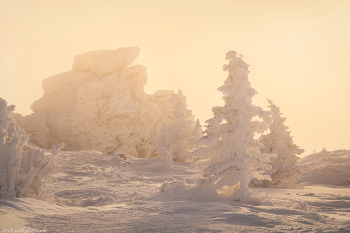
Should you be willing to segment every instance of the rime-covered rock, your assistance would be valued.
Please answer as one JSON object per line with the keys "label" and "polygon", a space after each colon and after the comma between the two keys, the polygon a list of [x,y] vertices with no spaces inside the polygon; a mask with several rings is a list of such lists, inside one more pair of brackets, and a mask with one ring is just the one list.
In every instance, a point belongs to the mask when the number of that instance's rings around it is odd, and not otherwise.
{"label": "rime-covered rock", "polygon": [[163,108],[162,103],[167,101],[173,91],[158,91],[153,95],[149,95],[144,92],[144,86],[147,82],[146,68],[140,65],[130,66],[140,52],[138,46],[113,50],[94,51],[75,56],[72,70],[46,79],[42,83],[44,91],[44,95],[32,104],[31,108],[35,113],[24,117],[16,114],[16,120],[32,137],[31,141],[35,144],[44,148],[48,148],[64,141],[67,150],[91,149],[106,152],[112,150],[140,157],[151,157],[154,153],[151,144],[157,141],[166,113],[166,108]]}
{"label": "rime-covered rock", "polygon": [[132,64],[132,63],[138,56],[140,52],[140,48],[136,47],[128,47],[126,48],[122,48],[115,50],[104,50],[88,52],[74,57],[74,62],[72,68],[76,71],[84,71],[88,70],[92,73],[98,75],[102,75],[107,73],[111,73],[124,68]]}

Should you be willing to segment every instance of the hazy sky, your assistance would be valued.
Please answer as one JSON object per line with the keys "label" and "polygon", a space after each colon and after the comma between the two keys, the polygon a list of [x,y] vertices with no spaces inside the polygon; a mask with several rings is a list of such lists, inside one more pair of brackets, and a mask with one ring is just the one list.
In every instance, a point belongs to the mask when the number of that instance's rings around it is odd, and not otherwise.
{"label": "hazy sky", "polygon": [[182,90],[186,96],[189,107],[202,123],[212,116],[211,109],[214,105],[223,105],[222,94],[216,90],[227,77],[227,73],[222,71],[222,66],[226,64],[225,55],[228,50],[234,50],[243,55],[246,62],[251,65],[249,78],[253,87],[259,92],[252,102],[264,108],[267,106],[266,98],[273,100],[287,118],[286,125],[290,128],[296,144],[307,150],[304,155],[312,153],[313,149],[320,151],[324,146],[327,150],[350,149],[350,1],[294,0],[180,0],[173,1],[157,0],[56,0],[30,1],[0,0],[0,97],[5,98],[9,104],[15,104],[18,112],[25,115],[31,113],[30,104],[44,94],[40,82],[46,78],[70,70],[72,65],[74,56],[89,51],[139,45],[141,53],[134,64],[146,65],[148,72],[148,83],[144,88],[149,95],[160,89]]}

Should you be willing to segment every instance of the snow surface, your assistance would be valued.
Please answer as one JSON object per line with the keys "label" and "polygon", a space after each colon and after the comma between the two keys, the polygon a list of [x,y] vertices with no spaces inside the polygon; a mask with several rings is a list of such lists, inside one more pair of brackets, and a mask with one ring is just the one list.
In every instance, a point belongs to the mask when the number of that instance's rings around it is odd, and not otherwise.
{"label": "snow surface", "polygon": [[[47,185],[42,188],[46,191],[39,200],[30,198],[0,199],[0,229],[31,229],[44,230],[51,232],[190,232],[349,232],[350,226],[350,185],[337,186],[333,185],[326,186],[315,183],[304,186],[300,185],[294,188],[253,188],[252,190],[266,193],[275,205],[271,206],[264,205],[258,206],[241,204],[232,200],[220,199],[212,200],[199,195],[186,193],[184,189],[173,190],[172,192],[161,192],[160,188],[164,182],[178,181],[179,184],[188,185],[193,184],[201,177],[201,173],[190,169],[190,163],[180,162],[175,162],[173,167],[165,167],[159,157],[149,159],[121,156],[116,153],[103,153],[95,151],[88,150],[84,151],[62,151],[53,158],[56,168],[55,172],[48,176],[44,181]],[[350,151],[334,151],[318,154],[322,155],[331,154],[338,158],[339,164],[349,163]],[[319,159],[319,167],[326,166],[330,160]],[[311,163],[316,154],[305,157],[304,161]]]}

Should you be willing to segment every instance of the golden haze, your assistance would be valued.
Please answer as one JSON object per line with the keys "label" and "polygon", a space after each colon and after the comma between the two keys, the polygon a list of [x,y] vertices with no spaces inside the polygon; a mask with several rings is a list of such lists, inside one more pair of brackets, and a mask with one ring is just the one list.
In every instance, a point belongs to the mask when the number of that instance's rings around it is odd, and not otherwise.
{"label": "golden haze", "polygon": [[282,1],[224,0],[214,1],[196,0],[160,1],[150,0],[144,1],[78,0],[12,1],[0,0],[0,96],[16,106],[20,114],[30,114],[30,104],[42,96],[41,80],[53,75],[70,70],[74,56],[89,51],[105,49],[115,49],[126,46],[139,46],[142,52],[136,62],[148,68],[148,83],[144,89],[148,94],[160,89],[181,89],[187,97],[188,106],[203,123],[212,116],[211,109],[213,105],[222,105],[221,93],[216,90],[223,82],[227,75],[222,69],[226,52],[231,49],[243,54],[246,62],[251,65],[250,79],[253,87],[259,92],[253,101],[264,108],[267,104],[266,98],[270,98],[279,106],[287,119],[286,123],[290,128],[296,144],[307,150],[304,155],[312,153],[313,149],[320,151],[324,146],[329,150],[350,149],[350,90],[350,1],[321,1],[317,0],[303,1]]}

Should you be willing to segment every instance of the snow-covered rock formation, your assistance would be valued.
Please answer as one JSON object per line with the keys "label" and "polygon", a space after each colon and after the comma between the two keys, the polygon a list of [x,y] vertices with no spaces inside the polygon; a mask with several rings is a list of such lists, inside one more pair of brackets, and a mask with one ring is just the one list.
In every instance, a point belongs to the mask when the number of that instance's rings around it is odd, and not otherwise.
{"label": "snow-covered rock formation", "polygon": [[65,150],[93,149],[104,152],[113,150],[118,152],[140,157],[151,157],[156,154],[151,145],[157,141],[162,126],[168,111],[167,101],[173,91],[158,91],[153,95],[149,95],[144,92],[144,86],[147,81],[146,68],[140,65],[130,66],[140,52],[139,47],[128,47],[115,50],[88,52],[75,57],[72,70],[49,78],[42,82],[44,91],[43,97],[33,103],[31,107],[34,113],[24,117],[16,114],[16,120],[26,131],[32,135],[31,140],[36,145],[47,148],[62,142],[66,145]]}

